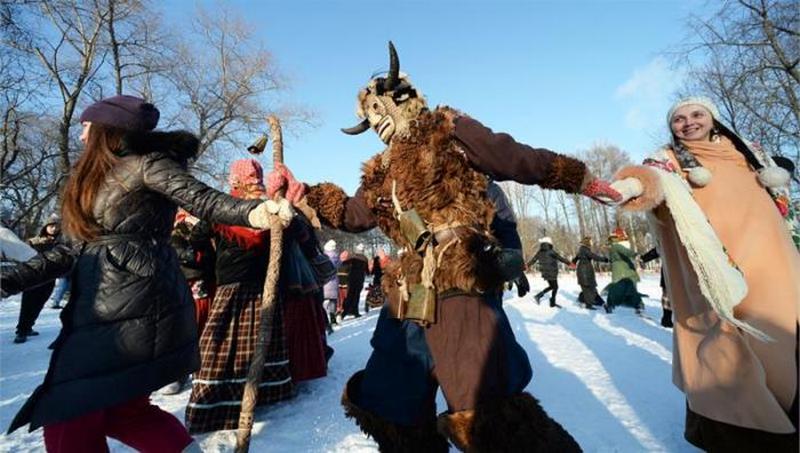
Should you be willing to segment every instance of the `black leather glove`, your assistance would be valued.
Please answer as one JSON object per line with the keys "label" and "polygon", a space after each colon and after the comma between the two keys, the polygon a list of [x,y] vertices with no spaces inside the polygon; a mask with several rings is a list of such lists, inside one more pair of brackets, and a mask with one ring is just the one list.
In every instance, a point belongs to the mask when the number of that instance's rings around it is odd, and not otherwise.
{"label": "black leather glove", "polygon": [[518,276],[513,282],[516,285],[518,297],[524,297],[530,290],[530,286],[527,278],[524,273]]}

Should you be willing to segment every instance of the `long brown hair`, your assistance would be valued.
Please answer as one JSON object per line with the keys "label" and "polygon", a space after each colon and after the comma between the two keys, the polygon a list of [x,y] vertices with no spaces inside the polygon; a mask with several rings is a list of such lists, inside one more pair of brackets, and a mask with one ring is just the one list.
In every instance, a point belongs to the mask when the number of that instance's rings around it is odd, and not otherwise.
{"label": "long brown hair", "polygon": [[120,150],[122,138],[126,131],[118,128],[92,123],[89,132],[85,149],[73,168],[63,192],[62,203],[63,230],[69,236],[78,240],[89,240],[94,238],[102,231],[92,212],[96,196],[109,170],[115,165],[118,160],[116,153]]}

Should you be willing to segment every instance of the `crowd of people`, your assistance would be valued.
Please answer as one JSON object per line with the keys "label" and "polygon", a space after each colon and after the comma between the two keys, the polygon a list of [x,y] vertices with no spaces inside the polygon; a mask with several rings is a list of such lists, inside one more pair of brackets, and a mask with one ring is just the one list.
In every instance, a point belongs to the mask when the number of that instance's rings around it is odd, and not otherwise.
{"label": "crowd of people", "polygon": [[[359,125],[343,130],[351,135],[374,129],[387,148],[364,164],[360,190],[352,197],[330,182],[307,186],[280,163],[266,176],[257,159],[240,159],[231,164],[226,194],[201,183],[187,170],[198,149],[198,138],[184,131],[157,132],[159,109],[141,98],[119,95],[90,104],[81,115],[83,151],[65,185],[58,216],[50,216],[38,234],[2,273],[2,297],[23,293],[15,343],[35,335],[34,322],[59,281],[54,306],[69,292],[47,374],[13,419],[9,430],[44,427],[44,444],[49,452],[107,451],[108,436],[143,452],[200,451],[191,434],[237,428],[249,366],[256,352],[262,300],[268,290],[277,294],[257,401],[262,405],[295,397],[298,382],[325,377],[333,351],[326,342],[337,324],[371,309],[380,309],[368,363],[349,379],[342,398],[345,413],[385,451],[447,451],[449,443],[464,451],[582,451],[575,439],[526,390],[534,372],[502,308],[502,292],[508,283],[516,284],[519,297],[530,291],[524,269],[537,265],[548,286],[533,296],[537,304],[549,292],[549,306],[557,308],[559,262],[576,269],[582,307],[643,309],[635,254],[623,230],[615,230],[602,251],[586,236],[571,261],[557,252],[547,236],[526,264],[513,213],[495,181],[509,180],[582,195],[603,203],[646,212],[658,245],[639,259],[662,259],[663,326],[674,327],[674,383],[687,395],[686,439],[707,451],[797,451],[797,360],[800,272],[795,215],[787,196],[788,171],[722,123],[715,106],[703,98],[690,98],[676,104],[666,116],[672,142],[639,166],[625,167],[610,182],[597,178],[580,160],[518,142],[451,108],[431,109],[407,76],[399,71],[398,55],[390,43],[390,72],[373,77],[358,94]],[[357,233],[379,226],[403,253],[391,258],[380,249],[369,259],[363,243],[342,252],[334,240],[322,241],[301,205],[313,208],[325,227]],[[190,382],[191,394],[183,422],[149,402],[152,391],[178,392]],[[265,288],[273,227],[283,229],[277,287]],[[611,284],[598,292],[595,266],[610,263]],[[435,396],[441,386],[448,408],[437,415]],[[362,298],[368,274],[373,278]]]}

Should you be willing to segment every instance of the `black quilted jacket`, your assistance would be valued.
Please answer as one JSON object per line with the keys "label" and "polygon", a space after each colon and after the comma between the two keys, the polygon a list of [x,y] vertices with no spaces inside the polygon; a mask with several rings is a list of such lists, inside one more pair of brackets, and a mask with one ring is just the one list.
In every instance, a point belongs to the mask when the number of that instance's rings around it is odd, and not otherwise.
{"label": "black quilted jacket", "polygon": [[5,272],[2,277],[2,289],[7,295],[71,272],[71,297],[61,316],[62,330],[52,346],[53,352],[44,382],[34,392],[12,422],[9,432],[29,423],[31,429],[76,417],[145,395],[199,368],[198,341],[192,299],[169,239],[178,204],[198,217],[221,223],[247,225],[247,213],[260,202],[239,200],[211,188],[195,179],[186,170],[187,160],[196,154],[198,140],[187,132],[151,132],[127,135],[120,161],[111,171],[97,197],[94,209],[95,218],[104,230],[103,236],[90,242],[59,246]]}

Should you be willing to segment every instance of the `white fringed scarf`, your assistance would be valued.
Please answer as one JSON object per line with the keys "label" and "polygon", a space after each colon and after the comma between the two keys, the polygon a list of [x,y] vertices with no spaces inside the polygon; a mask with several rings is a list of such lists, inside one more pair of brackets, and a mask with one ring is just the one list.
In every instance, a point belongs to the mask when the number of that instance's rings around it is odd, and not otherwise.
{"label": "white fringed scarf", "polygon": [[[700,289],[702,294],[720,318],[763,341],[772,341],[771,337],[747,323],[735,318],[733,310],[744,298],[749,290],[743,275],[731,260],[704,213],[691,195],[691,189],[684,179],[679,175],[654,166],[650,168],[658,175],[663,191],[665,201],[673,218],[680,239],[687,252],[691,265],[697,276]],[[665,162],[669,159],[663,150],[654,156],[654,160]],[[652,213],[648,213],[648,221],[657,222]]]}

